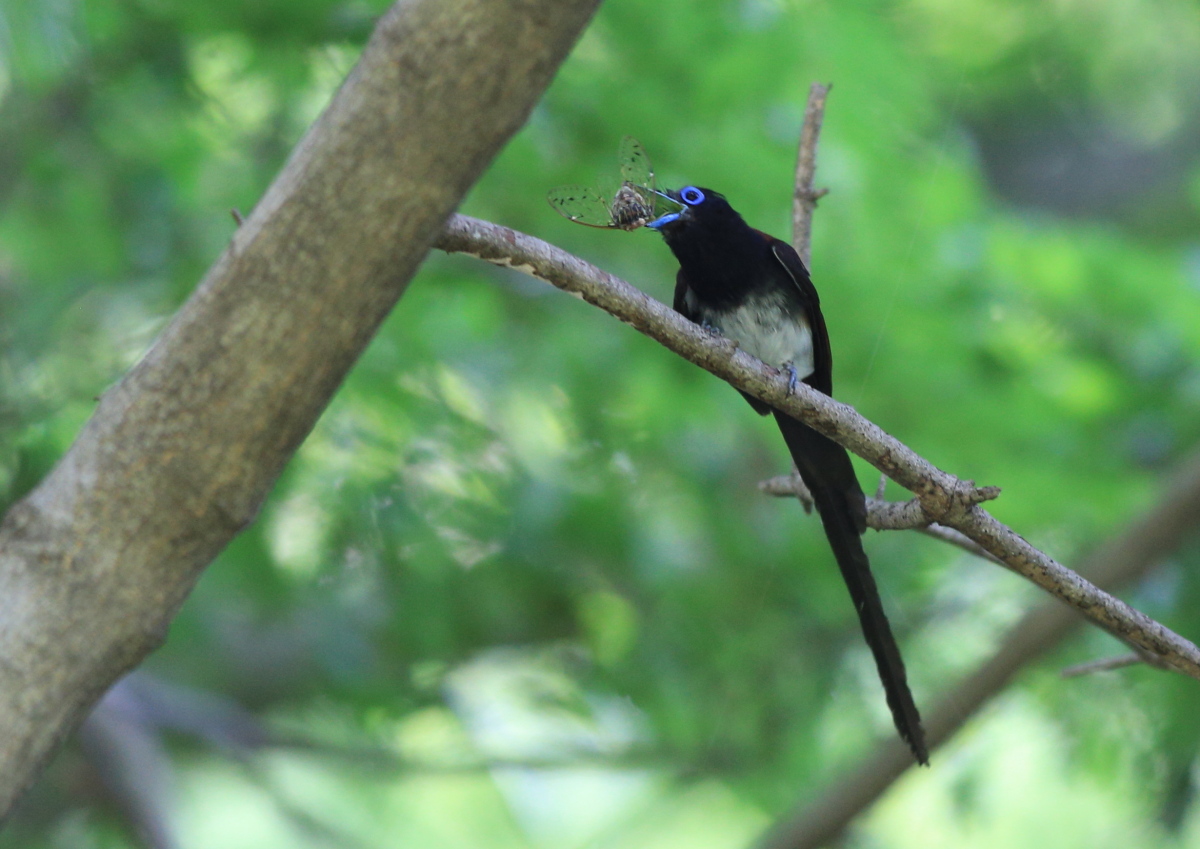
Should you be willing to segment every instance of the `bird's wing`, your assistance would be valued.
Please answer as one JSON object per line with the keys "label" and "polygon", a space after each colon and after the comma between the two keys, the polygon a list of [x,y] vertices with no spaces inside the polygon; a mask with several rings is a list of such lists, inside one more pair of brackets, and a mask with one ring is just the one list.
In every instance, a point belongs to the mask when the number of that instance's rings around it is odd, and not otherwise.
{"label": "bird's wing", "polygon": [[[687,301],[687,294],[689,290],[689,285],[682,267],[677,273],[676,284],[673,301],[673,309],[694,323],[701,323],[700,317],[691,310]],[[759,415],[766,415],[771,411],[771,407],[753,396],[743,391],[738,390],[746,400]]]}
{"label": "bird's wing", "polygon": [[696,316],[692,314],[688,305],[686,297],[689,287],[684,273],[682,267],[677,273],[676,286],[674,292],[673,305],[673,309],[694,323],[699,323]]}
{"label": "bird's wing", "polygon": [[832,356],[827,329],[820,307],[818,293],[801,258],[791,246],[780,240],[763,234],[768,241],[773,254],[795,284],[808,313],[808,319],[812,337],[813,359],[813,372],[804,381],[826,395],[832,395]]}

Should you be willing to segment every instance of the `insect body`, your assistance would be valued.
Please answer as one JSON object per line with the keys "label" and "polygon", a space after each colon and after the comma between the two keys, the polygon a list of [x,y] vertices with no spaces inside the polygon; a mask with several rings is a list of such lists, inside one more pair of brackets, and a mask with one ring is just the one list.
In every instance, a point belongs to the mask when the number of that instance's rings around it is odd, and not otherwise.
{"label": "insect body", "polygon": [[630,231],[645,225],[656,218],[653,201],[644,194],[643,188],[625,181],[615,194],[610,209],[613,222],[616,227]]}

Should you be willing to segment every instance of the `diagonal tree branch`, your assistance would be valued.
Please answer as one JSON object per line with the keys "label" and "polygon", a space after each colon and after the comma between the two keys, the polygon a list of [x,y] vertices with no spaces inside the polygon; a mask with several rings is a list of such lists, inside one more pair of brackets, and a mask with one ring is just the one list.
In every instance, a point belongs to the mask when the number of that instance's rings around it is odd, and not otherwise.
{"label": "diagonal tree branch", "polygon": [[802,384],[790,390],[787,376],[737,348],[730,340],[705,330],[624,281],[548,243],[506,227],[455,214],[434,244],[443,251],[463,253],[533,275],[601,308],[722,379],[802,421],[848,448],[916,495],[923,522],[935,522],[963,533],[1009,568],[1076,608],[1090,621],[1155,656],[1170,667],[1200,680],[1200,652],[1195,645],[1095,586],[1039,550],[978,506],[999,493],[995,487],[978,487],[941,470],[850,408]]}
{"label": "diagonal tree branch", "polygon": [[139,364],[103,397],[94,415],[55,470],[3,518],[0,541],[0,818],[104,690],[163,641],[168,625],[202,570],[255,515],[275,480],[404,289],[446,218],[504,143],[523,123],[600,0],[403,0],[381,18],[359,62],[220,259]]}

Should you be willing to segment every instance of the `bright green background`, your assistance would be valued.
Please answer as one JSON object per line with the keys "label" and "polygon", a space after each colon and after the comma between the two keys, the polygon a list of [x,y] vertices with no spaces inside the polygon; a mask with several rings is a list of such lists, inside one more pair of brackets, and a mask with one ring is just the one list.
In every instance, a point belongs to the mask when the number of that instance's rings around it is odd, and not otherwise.
{"label": "bright green background", "polygon": [[[213,564],[147,669],[158,678],[236,700],[276,730],[337,746],[377,747],[409,759],[403,769],[272,747],[243,761],[186,735],[169,735],[175,826],[187,847],[741,847],[789,806],[818,792],[892,730],[869,657],[817,522],[792,502],[761,497],[755,483],[788,468],[781,440],[731,389],[598,311],[539,282],[469,260],[433,255],[284,475],[258,521]],[[587,229],[558,218],[543,200],[548,188],[614,171],[617,142],[627,132],[643,140],[665,185],[693,182],[722,190],[753,224],[786,237],[795,140],[809,82],[834,82],[821,143],[813,269],[834,343],[836,394],[945,469],[1005,489],[993,512],[1068,564],[1150,504],[1164,478],[1200,435],[1200,60],[1200,6],[1181,0],[918,0],[860,3],[609,0],[531,119],[472,193],[463,210],[545,237],[669,300],[674,263],[656,235]],[[0,500],[7,505],[34,485],[68,446],[102,390],[134,363],[231,236],[230,208],[250,209],[353,62],[383,3],[0,0]],[[884,847],[1196,846],[1200,820],[1188,807],[1200,725],[1197,684],[1143,668],[1062,682],[1063,665],[1122,652],[1116,641],[1090,631],[1049,656],[862,821],[855,844]],[[930,707],[1040,595],[1010,574],[915,534],[871,534],[866,541],[921,704]],[[62,757],[0,842],[12,847],[138,846],[96,794],[87,765],[74,749]],[[1159,569],[1127,597],[1183,634],[1200,634],[1200,561],[1192,548]],[[583,762],[571,770],[478,769],[478,759]]]}

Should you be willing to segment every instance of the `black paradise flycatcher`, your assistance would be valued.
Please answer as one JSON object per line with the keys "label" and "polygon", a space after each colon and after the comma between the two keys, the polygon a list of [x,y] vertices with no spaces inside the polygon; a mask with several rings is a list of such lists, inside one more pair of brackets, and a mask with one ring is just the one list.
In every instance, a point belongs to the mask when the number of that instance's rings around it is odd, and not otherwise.
{"label": "black paradise flycatcher", "polygon": [[[818,295],[803,261],[789,244],[750,227],[720,193],[691,185],[679,191],[657,192],[679,206],[645,225],[659,231],[679,262],[673,308],[692,321],[736,341],[741,348],[770,365],[780,367],[790,374],[793,386],[801,380],[824,394],[832,395],[832,354]],[[928,765],[928,754],[920,717],[907,682],[904,664],[890,627],[860,538],[866,528],[866,501],[846,449],[801,422],[743,392],[750,405],[761,415],[773,414],[801,477],[809,490],[858,615],[866,641],[874,657],[896,728],[920,764]]]}

